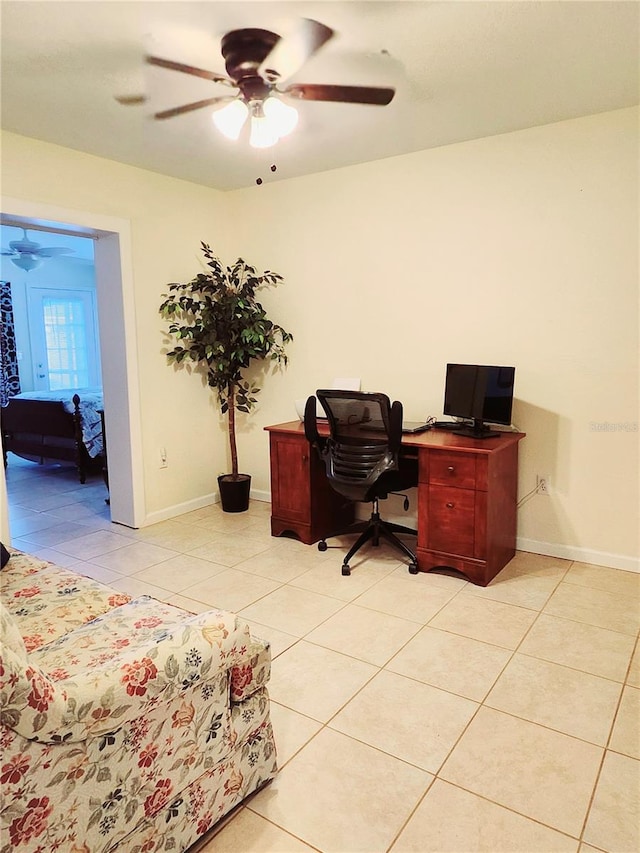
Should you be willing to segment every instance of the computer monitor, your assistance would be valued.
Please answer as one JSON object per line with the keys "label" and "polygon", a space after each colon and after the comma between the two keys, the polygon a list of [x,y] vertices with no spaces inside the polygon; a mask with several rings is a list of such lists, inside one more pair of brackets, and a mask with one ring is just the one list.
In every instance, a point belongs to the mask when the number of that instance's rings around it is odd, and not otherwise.
{"label": "computer monitor", "polygon": [[444,403],[444,414],[472,421],[458,430],[457,434],[467,435],[477,438],[490,438],[500,435],[500,431],[493,431],[485,426],[485,422],[506,425],[511,425],[515,367],[457,364],[447,364]]}

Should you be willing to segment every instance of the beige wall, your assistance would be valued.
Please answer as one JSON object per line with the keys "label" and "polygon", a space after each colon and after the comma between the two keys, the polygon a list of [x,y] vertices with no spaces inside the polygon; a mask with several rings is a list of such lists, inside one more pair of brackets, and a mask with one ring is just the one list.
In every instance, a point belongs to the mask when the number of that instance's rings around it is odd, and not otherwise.
{"label": "beige wall", "polygon": [[[585,559],[617,561],[601,555],[638,556],[638,432],[592,432],[591,422],[638,424],[638,112],[623,110],[378,162],[233,193],[234,218],[244,223],[244,233],[234,235],[234,247],[270,264],[287,278],[286,294],[273,296],[279,319],[295,333],[290,369],[277,391],[293,401],[340,375],[361,375],[364,389],[380,389],[403,401],[409,417],[441,416],[445,364],[449,361],[516,364],[515,424],[529,435],[521,445],[520,496],[534,489],[536,473],[551,477],[552,495],[528,500],[519,512],[520,545],[580,555]],[[263,422],[275,421],[281,413],[280,400],[265,392]],[[254,443],[248,449],[250,466],[257,471],[267,449]]]}
{"label": "beige wall", "polygon": [[[638,432],[593,430],[592,423],[638,424],[638,237],[637,110],[623,110],[330,172],[225,194],[7,134],[3,136],[3,193],[131,219],[147,515],[155,518],[215,491],[215,477],[226,463],[226,448],[214,408],[197,379],[168,369],[162,356],[157,307],[164,282],[192,276],[198,269],[196,257],[199,239],[210,241],[228,262],[240,253],[253,263],[283,273],[286,283],[263,297],[273,317],[295,335],[288,371],[266,379],[259,411],[241,427],[240,466],[253,474],[256,494],[269,491],[268,442],[262,426],[295,417],[293,402],[339,375],[361,376],[363,389],[380,389],[404,401],[407,416],[441,415],[444,369],[448,360],[516,365],[515,424],[528,435],[521,445],[520,496],[533,490],[537,473],[550,477],[552,495],[525,500],[519,514],[520,547],[627,568],[638,567]],[[170,468],[160,472],[155,459],[159,445],[167,446]],[[243,222],[241,231],[229,229],[228,222]]]}

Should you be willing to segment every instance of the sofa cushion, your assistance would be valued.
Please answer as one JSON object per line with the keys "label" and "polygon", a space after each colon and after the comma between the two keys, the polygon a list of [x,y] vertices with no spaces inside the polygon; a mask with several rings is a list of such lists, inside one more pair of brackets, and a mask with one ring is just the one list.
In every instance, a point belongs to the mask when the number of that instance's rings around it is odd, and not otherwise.
{"label": "sofa cushion", "polygon": [[193,614],[178,607],[154,599],[148,596],[141,596],[105,613],[31,652],[30,659],[47,671],[55,681],[65,680],[71,672],[74,678],[88,677],[89,672],[106,665],[111,661],[121,658],[124,653],[133,654],[141,650],[146,650],[170,636],[178,627],[182,627]]}
{"label": "sofa cushion", "polygon": [[2,601],[16,621],[28,652],[59,637],[102,614],[131,600],[130,596],[68,570],[45,563],[35,572],[29,571],[28,565],[19,559],[14,573],[13,556],[9,564],[12,568],[10,572],[3,572]]}
{"label": "sofa cushion", "polygon": [[[176,627],[193,618],[194,614],[172,605],[142,596],[110,611],[56,639],[34,648],[28,643],[32,659],[56,681],[65,680],[71,671],[76,674],[102,666],[121,655],[125,651],[133,653],[136,649],[145,648],[167,637]],[[224,636],[240,627],[245,633],[242,662],[231,668],[231,700],[239,703],[269,682],[271,666],[270,644],[256,638],[249,638],[248,629],[236,616],[224,611],[209,611],[209,617],[217,613]]]}
{"label": "sofa cushion", "polygon": [[52,565],[50,562],[41,559],[27,554],[10,547],[9,550],[10,556],[10,560],[6,565],[6,571],[2,576],[3,586],[7,582],[9,578],[26,577]]}
{"label": "sofa cushion", "polygon": [[[94,623],[80,627],[44,648],[30,653],[26,663],[7,648],[2,650],[3,672],[0,676],[2,699],[2,721],[25,737],[46,743],[59,741],[76,742],[111,731],[116,720],[119,727],[149,712],[153,708],[212,678],[222,679],[222,692],[228,704],[231,668],[243,660],[250,642],[249,627],[233,613],[213,611],[194,616],[146,597],[119,607]],[[136,611],[153,612],[154,607],[168,619],[161,631],[143,626],[133,645],[108,644],[103,658],[98,648],[89,642],[92,632],[105,638],[119,625],[121,633],[136,621]],[[137,622],[154,621],[146,616]]]}

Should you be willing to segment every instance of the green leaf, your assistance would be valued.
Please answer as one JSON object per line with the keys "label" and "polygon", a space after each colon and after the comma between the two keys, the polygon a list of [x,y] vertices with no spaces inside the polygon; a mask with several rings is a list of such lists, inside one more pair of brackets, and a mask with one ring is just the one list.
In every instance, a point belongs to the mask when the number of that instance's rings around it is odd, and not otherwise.
{"label": "green leaf", "polygon": [[88,703],[83,703],[80,707],[77,712],[77,716],[78,720],[82,720],[86,716],[93,706],[93,702],[86,702]]}
{"label": "green leaf", "polygon": [[179,671],[179,667],[176,659],[173,654],[169,656],[165,665],[165,673],[169,679],[173,679],[177,676]]}
{"label": "green leaf", "polygon": [[87,824],[87,829],[89,829],[96,825],[100,819],[102,815],[102,809],[100,808],[93,812]]}
{"label": "green leaf", "polygon": [[40,731],[46,723],[47,717],[46,713],[39,713],[34,716],[32,726],[33,731],[36,732]]}
{"label": "green leaf", "polygon": [[128,824],[132,821],[138,808],[138,802],[135,798],[127,802],[125,808],[125,820]]}
{"label": "green leaf", "polygon": [[48,783],[46,787],[50,787],[58,785],[67,775],[65,771],[61,771],[54,775],[54,776],[50,782]]}

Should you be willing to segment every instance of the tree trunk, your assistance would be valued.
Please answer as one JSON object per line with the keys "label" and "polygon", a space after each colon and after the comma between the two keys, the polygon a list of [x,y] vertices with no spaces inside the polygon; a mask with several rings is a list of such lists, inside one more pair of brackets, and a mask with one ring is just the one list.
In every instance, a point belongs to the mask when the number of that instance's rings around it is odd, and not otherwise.
{"label": "tree trunk", "polygon": [[230,449],[231,453],[232,475],[235,476],[238,474],[238,464],[235,425],[235,387],[232,383],[229,387],[228,400],[228,422]]}

